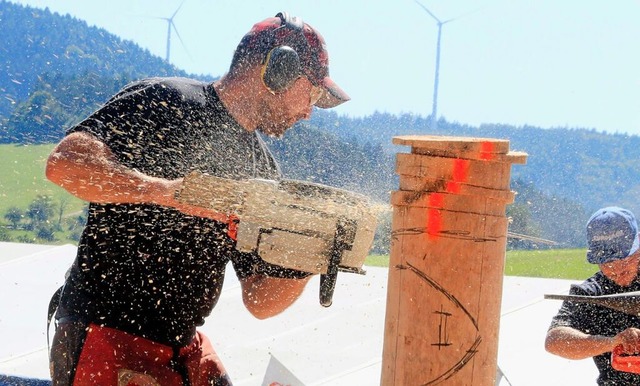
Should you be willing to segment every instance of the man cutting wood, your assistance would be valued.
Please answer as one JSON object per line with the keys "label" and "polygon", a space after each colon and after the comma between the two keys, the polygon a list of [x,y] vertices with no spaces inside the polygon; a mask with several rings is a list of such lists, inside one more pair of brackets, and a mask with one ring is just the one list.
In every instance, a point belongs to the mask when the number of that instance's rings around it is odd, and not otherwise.
{"label": "man cutting wood", "polygon": [[297,121],[309,118],[313,107],[332,108],[350,99],[329,77],[327,53],[322,35],[300,19],[283,13],[255,24],[237,46],[228,73],[212,84],[181,78],[149,78],[127,85],[96,112],[72,128],[49,156],[46,172],[48,178],[74,195],[90,203],[88,220],[78,247],[78,254],[64,285],[56,315],[56,329],[50,354],[53,385],[126,385],[130,384],[189,385],[231,385],[230,378],[206,337],[197,330],[218,302],[227,263],[231,262],[240,281],[244,305],[256,318],[267,318],[282,312],[298,298],[308,281],[310,273],[267,263],[254,253],[239,252],[235,247],[233,220],[227,214],[178,201],[175,196],[187,174],[196,171],[228,179],[262,178],[276,180],[282,177],[278,166],[259,134],[280,137]]}
{"label": "man cutting wood", "polygon": [[[545,348],[551,353],[569,359],[583,359],[592,357],[599,371],[598,385],[640,385],[640,366],[628,367],[615,365],[618,361],[632,363],[620,355],[631,358],[640,354],[640,316],[591,303],[566,300],[552,321],[546,337]],[[598,297],[640,291],[638,272],[640,265],[640,244],[637,221],[632,212],[619,207],[607,207],[598,210],[592,215],[587,224],[587,238],[588,244],[587,259],[589,263],[598,265],[599,271],[582,283],[571,287],[570,294],[574,295]]]}

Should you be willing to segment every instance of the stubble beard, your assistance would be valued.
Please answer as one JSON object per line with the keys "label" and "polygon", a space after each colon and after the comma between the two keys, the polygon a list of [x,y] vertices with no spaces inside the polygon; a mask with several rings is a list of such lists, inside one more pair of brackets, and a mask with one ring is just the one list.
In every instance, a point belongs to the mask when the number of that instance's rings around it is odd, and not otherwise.
{"label": "stubble beard", "polygon": [[282,138],[286,132],[292,125],[287,123],[283,116],[277,113],[269,106],[265,103],[261,103],[258,110],[261,120],[257,127],[258,131],[270,137],[277,138]]}

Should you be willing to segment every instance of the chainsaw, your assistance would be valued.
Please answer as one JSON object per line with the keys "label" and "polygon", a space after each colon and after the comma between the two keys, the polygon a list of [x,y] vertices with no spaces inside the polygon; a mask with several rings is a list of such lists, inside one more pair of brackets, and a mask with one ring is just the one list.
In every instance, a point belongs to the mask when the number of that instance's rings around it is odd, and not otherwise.
{"label": "chainsaw", "polygon": [[324,185],[304,181],[283,179],[277,181],[261,179],[232,180],[196,172],[192,172],[184,178],[182,187],[176,194],[176,198],[182,202],[215,210],[238,218],[236,248],[243,252],[254,252],[268,263],[320,275],[320,304],[326,307],[331,305],[338,271],[366,274],[362,267],[372,245],[377,221],[377,212],[366,196]]}

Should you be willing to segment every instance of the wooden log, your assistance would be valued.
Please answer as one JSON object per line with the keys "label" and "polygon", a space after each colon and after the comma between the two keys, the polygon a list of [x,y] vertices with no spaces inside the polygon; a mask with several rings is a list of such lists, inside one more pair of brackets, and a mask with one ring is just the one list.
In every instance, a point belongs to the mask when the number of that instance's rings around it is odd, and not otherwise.
{"label": "wooden log", "polygon": [[[419,136],[394,138],[394,143],[412,145],[411,154],[398,154],[397,168],[400,178],[401,190],[392,193],[393,217],[381,385],[457,385],[494,386],[497,372],[497,354],[501,296],[508,223],[505,213],[506,205],[513,201],[513,192],[509,191],[510,160],[523,162],[522,153],[509,158],[508,141],[483,139],[427,136],[423,142]],[[455,158],[456,152],[467,158]]]}
{"label": "wooden log", "polygon": [[399,180],[399,186],[401,191],[425,192],[432,193],[434,192],[447,193],[464,196],[486,197],[501,202],[501,205],[513,203],[515,196],[514,192],[508,190],[494,189],[481,187],[460,182],[441,179],[434,179],[422,177],[402,175]]}
{"label": "wooden log", "polygon": [[416,154],[443,157],[465,159],[488,160],[486,161],[505,162],[515,164],[525,164],[526,162],[527,154],[523,152],[510,152],[506,154],[486,153],[467,152],[463,152],[456,156],[454,152],[447,150],[436,150],[425,148],[416,148],[412,150],[412,154]]}
{"label": "wooden log", "polygon": [[445,192],[415,191],[409,191],[399,190],[391,193],[391,204],[396,207],[407,206],[422,208],[426,208],[447,209],[452,211],[456,211],[497,216],[505,216],[505,202],[500,200],[493,199],[487,196],[481,196],[463,195]]}
{"label": "wooden log", "polygon": [[434,157],[417,154],[398,153],[396,160],[396,173],[402,176],[412,176],[422,178],[438,179],[450,181],[456,183],[463,183],[491,189],[509,190],[511,164],[502,162],[495,162],[480,160],[474,160],[444,157]]}
{"label": "wooden log", "polygon": [[411,152],[438,151],[446,152],[457,158],[474,155],[472,159],[485,159],[497,154],[507,154],[509,151],[509,141],[501,139],[466,137],[438,136],[431,135],[410,135],[406,136],[397,136],[392,139],[392,143],[394,144],[411,146]]}

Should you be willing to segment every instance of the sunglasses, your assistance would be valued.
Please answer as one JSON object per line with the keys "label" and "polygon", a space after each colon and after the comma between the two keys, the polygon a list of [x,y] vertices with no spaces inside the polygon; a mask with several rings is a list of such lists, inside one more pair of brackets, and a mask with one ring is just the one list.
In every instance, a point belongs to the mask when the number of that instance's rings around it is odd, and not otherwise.
{"label": "sunglasses", "polygon": [[321,88],[314,85],[313,84],[310,93],[310,105],[315,105],[323,95],[325,91]]}

